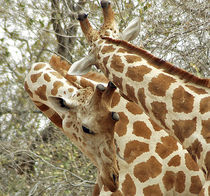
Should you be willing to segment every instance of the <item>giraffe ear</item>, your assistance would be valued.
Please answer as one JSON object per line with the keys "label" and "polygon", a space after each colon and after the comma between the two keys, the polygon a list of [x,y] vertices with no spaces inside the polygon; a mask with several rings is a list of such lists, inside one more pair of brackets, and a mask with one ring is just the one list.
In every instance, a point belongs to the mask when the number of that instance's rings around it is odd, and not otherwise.
{"label": "giraffe ear", "polygon": [[126,27],[122,33],[122,39],[126,41],[131,41],[136,38],[139,34],[140,30],[140,18],[138,17],[136,18],[130,22],[128,26]]}
{"label": "giraffe ear", "polygon": [[72,64],[72,65],[68,72],[69,75],[83,75],[87,73],[91,70],[91,66],[97,61],[95,61],[95,57],[94,55],[90,53],[89,55],[85,57],[80,60],[79,60]]}

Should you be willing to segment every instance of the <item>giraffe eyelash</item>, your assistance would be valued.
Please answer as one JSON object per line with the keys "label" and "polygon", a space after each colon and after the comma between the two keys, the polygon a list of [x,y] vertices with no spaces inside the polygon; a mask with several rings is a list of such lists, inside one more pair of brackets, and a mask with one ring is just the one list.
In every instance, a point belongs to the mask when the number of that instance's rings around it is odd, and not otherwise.
{"label": "giraffe eyelash", "polygon": [[61,107],[63,108],[70,109],[70,108],[67,104],[65,100],[61,98],[57,98]]}

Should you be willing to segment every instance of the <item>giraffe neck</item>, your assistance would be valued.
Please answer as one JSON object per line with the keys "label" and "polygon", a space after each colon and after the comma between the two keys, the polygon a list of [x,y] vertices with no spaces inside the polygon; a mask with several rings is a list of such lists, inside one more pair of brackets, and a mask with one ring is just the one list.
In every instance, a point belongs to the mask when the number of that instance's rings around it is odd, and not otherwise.
{"label": "giraffe neck", "polygon": [[[134,103],[127,101],[116,92],[113,98],[112,107],[113,111],[117,111],[119,113],[121,121],[116,125],[115,132],[115,139],[117,146],[117,151],[121,158],[118,157],[118,163],[120,170],[120,187],[117,192],[126,195],[143,195],[152,187],[153,191],[162,194],[166,193],[163,187],[167,187],[169,182],[165,181],[160,178],[161,173],[165,173],[162,178],[167,179],[170,175],[177,176],[181,174],[188,173],[185,180],[183,181],[185,185],[179,190],[183,195],[188,194],[188,190],[192,189],[195,184],[187,184],[186,182],[192,179],[192,176],[197,175],[198,170],[201,175],[196,177],[199,182],[201,178],[201,182],[196,191],[199,192],[205,180],[202,172],[194,162],[188,152],[171,136],[170,136],[154,122]],[[78,76],[76,82],[85,88],[88,83],[96,86],[97,83],[95,80],[99,74],[95,73],[91,73],[82,77]],[[106,188],[99,191],[96,185],[96,193],[100,192],[100,195],[113,195]],[[149,169],[152,172],[141,175],[141,171]],[[148,182],[150,179],[161,182],[157,184]],[[175,177],[175,180],[173,186],[178,186],[178,178]],[[173,171],[172,167],[177,167],[177,173]],[[98,82],[104,82],[102,77]],[[98,181],[100,185],[100,176],[98,176],[99,180]],[[193,172],[191,167],[189,164],[192,164]],[[156,173],[153,177],[152,173]],[[180,163],[176,163],[177,160]],[[158,158],[161,157],[161,160]]]}
{"label": "giraffe neck", "polygon": [[[200,167],[204,167],[207,174],[209,176],[210,168],[209,169],[210,162],[209,158],[210,152],[209,128],[210,126],[210,90],[209,85],[210,83],[208,79],[201,79],[196,77],[165,62],[159,62],[157,58],[145,51],[142,51],[123,41],[116,41],[112,39],[106,39],[98,48],[98,61],[97,63],[99,67],[111,81],[115,83],[124,96],[140,105],[144,112],[150,116],[156,123],[178,139],[191,153],[193,157],[198,163]],[[183,78],[186,74],[187,79]]]}
{"label": "giraffe neck", "polygon": [[[181,145],[151,120],[148,116],[144,114],[142,110],[134,103],[129,102],[124,99],[116,92],[113,99],[112,106],[113,110],[119,112],[120,118],[123,120],[116,126],[115,133],[115,138],[120,156],[118,160],[120,171],[120,187],[118,191],[123,193],[126,195],[142,195],[152,190],[154,192],[162,194],[167,193],[169,194],[173,192],[175,187],[179,187],[180,178],[182,178],[182,186],[175,191],[184,195],[197,194],[200,190],[204,182],[204,177],[202,172],[191,158],[187,151],[183,149]],[[79,86],[82,88],[89,86],[94,89],[98,82],[105,81],[101,76],[95,73],[89,74],[85,77],[77,77],[70,78],[71,76],[63,72],[66,79],[71,79],[68,81],[75,83],[74,86]],[[32,94],[32,100],[36,100],[39,99]],[[170,176],[174,176],[172,180],[174,183],[170,184]],[[39,79],[39,84],[44,83],[45,85],[45,81]],[[39,102],[43,102],[43,94],[39,94],[42,98]],[[141,175],[142,171],[149,171],[144,174],[146,175]],[[59,81],[58,77],[55,81]],[[176,167],[176,171],[174,171],[174,167]],[[48,90],[45,92],[52,92]],[[195,180],[196,182],[196,189],[195,186]],[[32,87],[33,85],[28,84]],[[103,196],[103,191],[101,193]]]}
{"label": "giraffe neck", "polygon": [[[118,154],[119,154],[118,163],[120,170],[120,187],[117,193],[122,193],[125,195],[143,195],[149,188],[147,187],[154,187],[153,191],[157,191],[159,193],[166,193],[163,187],[167,186],[167,179],[165,182],[160,179],[161,173],[166,172],[163,178],[167,178],[170,172],[170,166],[173,167],[177,164],[173,160],[179,160],[180,162],[177,166],[180,173],[188,173],[185,180],[183,182],[186,187],[182,187],[180,191],[184,194],[188,194],[188,190],[195,185],[185,183],[196,173],[199,171],[199,176],[195,177],[201,182],[196,191],[199,192],[204,182],[203,174],[201,171],[191,158],[188,152],[182,148],[182,146],[171,136],[170,136],[162,129],[157,125],[134,103],[127,101],[116,92],[113,97],[113,101],[111,106],[113,110],[119,113],[121,121],[115,126],[115,138]],[[88,86],[95,88],[98,82],[105,83],[108,81],[100,74],[91,72],[81,77],[79,76],[71,76],[67,74],[63,74],[65,78],[75,77],[75,83],[84,88]],[[100,188],[96,186],[95,192],[100,193],[100,195],[109,194],[106,189],[100,191]],[[145,167],[152,171],[142,176],[140,171],[146,169]],[[155,181],[158,180],[162,183],[158,184],[148,182],[151,178]],[[187,164],[192,164],[194,171],[189,171],[191,166]],[[100,175],[98,177],[98,183],[101,184]],[[178,172],[172,172],[174,176],[178,175]],[[171,186],[177,186],[175,179],[175,183]],[[134,176],[138,181],[133,180]],[[156,167],[151,166],[155,163]],[[148,149],[155,149],[151,151]],[[157,173],[154,175],[151,173]],[[127,172],[132,170],[132,172]],[[161,157],[161,160],[158,158]]]}

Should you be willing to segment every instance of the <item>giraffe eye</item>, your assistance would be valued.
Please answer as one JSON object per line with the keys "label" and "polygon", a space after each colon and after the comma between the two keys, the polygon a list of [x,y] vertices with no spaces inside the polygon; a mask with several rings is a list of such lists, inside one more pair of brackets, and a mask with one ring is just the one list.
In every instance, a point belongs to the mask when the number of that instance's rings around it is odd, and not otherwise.
{"label": "giraffe eye", "polygon": [[83,132],[85,133],[94,135],[95,133],[86,127],[84,126],[82,126]]}

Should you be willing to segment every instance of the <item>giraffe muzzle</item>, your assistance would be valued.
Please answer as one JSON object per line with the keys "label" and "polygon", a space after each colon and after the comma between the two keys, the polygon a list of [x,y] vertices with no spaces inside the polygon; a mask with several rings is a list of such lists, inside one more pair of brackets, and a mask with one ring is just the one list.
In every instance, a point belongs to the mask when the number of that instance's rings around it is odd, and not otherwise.
{"label": "giraffe muzzle", "polygon": [[82,21],[86,19],[88,15],[89,14],[84,13],[80,13],[80,15],[79,13],[77,19],[80,21]]}
{"label": "giraffe muzzle", "polygon": [[104,8],[108,8],[110,4],[110,2],[105,0],[102,0],[101,3],[101,7]]}

